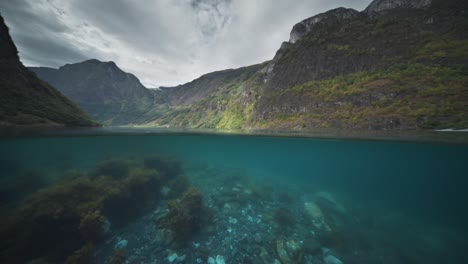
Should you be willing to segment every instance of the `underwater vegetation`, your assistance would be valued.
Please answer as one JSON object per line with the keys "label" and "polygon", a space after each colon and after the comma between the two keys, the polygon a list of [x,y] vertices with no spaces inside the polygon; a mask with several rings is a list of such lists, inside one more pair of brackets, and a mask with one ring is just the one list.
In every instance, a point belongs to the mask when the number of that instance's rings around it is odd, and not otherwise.
{"label": "underwater vegetation", "polygon": [[[4,238],[0,245],[2,259],[8,263],[23,263],[34,260],[48,261],[46,263],[94,263],[95,246],[103,236],[109,224],[116,225],[122,224],[133,218],[146,208],[157,205],[160,199],[162,189],[166,188],[174,195],[185,190],[189,184],[186,178],[182,176],[182,169],[177,160],[155,156],[143,160],[123,159],[123,158],[103,160],[96,165],[95,169],[87,173],[70,173],[53,185],[35,192],[22,202],[16,210],[7,217],[3,217],[0,233]],[[196,219],[190,215],[201,208],[201,193],[191,187],[185,192],[180,201],[171,202],[171,214],[168,223],[172,222],[187,226],[182,232],[193,232],[198,224]],[[124,263],[124,252],[114,252],[111,263]]]}
{"label": "underwater vegetation", "polygon": [[163,226],[173,231],[175,241],[180,242],[187,241],[189,237],[200,229],[203,223],[207,221],[206,214],[206,210],[202,204],[203,197],[201,192],[197,189],[193,187],[189,187],[182,195],[180,199],[169,201],[169,206],[170,212],[163,220]]}

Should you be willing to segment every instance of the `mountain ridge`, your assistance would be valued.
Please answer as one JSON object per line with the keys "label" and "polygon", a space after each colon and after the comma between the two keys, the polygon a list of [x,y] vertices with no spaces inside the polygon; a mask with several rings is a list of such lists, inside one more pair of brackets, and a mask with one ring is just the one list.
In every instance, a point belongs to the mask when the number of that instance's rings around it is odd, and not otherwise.
{"label": "mountain ridge", "polygon": [[127,124],[136,116],[143,114],[153,103],[153,93],[144,87],[135,75],[123,71],[113,62],[102,62],[95,59],[91,59],[79,63],[71,64],[67,64],[56,69],[50,68],[32,67],[28,68],[39,76],[56,87],[69,98],[78,104],[82,110],[95,119],[107,125],[118,125]]}
{"label": "mountain ridge", "polygon": [[375,0],[363,11],[339,8],[305,19],[293,26],[289,42],[284,42],[272,60],[256,65],[206,74],[188,83],[174,87],[163,87],[152,92],[152,103],[146,105],[147,109],[127,124],[153,126],[214,128],[289,129],[341,128],[346,129],[419,129],[468,128],[468,81],[466,77],[468,56],[468,36],[465,29],[468,22],[465,2],[456,0]]}

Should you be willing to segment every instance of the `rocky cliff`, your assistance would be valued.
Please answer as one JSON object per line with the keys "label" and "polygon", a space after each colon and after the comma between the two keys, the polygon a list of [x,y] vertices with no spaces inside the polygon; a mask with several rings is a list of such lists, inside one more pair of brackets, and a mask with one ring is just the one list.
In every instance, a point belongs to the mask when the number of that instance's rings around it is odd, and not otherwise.
{"label": "rocky cliff", "polygon": [[395,10],[396,9],[408,10],[415,9],[424,10],[429,9],[433,1],[431,0],[376,0],[371,3],[363,12],[372,17],[376,17]]}
{"label": "rocky cliff", "polygon": [[36,77],[36,75],[23,66],[19,59],[17,50],[11,38],[7,27],[2,17],[0,15],[0,125],[28,125],[93,126],[97,124],[88,117],[72,102],[54,88]]}

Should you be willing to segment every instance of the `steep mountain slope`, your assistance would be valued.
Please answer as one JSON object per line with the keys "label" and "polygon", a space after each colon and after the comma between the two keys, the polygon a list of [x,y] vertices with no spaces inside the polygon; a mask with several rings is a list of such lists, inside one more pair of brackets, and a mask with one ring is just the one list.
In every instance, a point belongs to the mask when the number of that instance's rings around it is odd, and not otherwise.
{"label": "steep mountain slope", "polygon": [[77,106],[56,90],[51,86],[37,78],[36,75],[23,66],[19,59],[17,50],[11,38],[7,27],[2,17],[0,15],[0,125],[55,125],[78,126],[94,126],[97,124],[79,110]]}
{"label": "steep mountain slope", "polygon": [[468,34],[466,30],[468,23],[465,4],[451,5],[430,5],[431,1],[407,0],[375,0],[364,12],[346,11],[347,15],[343,17],[344,9],[336,9],[301,22],[312,26],[295,26],[290,34],[293,42],[283,46],[265,70],[264,84],[262,94],[254,109],[252,126],[258,128],[285,128],[310,129],[320,127],[366,129],[402,129],[468,127]]}
{"label": "steep mountain slope", "polygon": [[184,127],[201,128],[221,128],[226,129],[243,128],[245,124],[249,121],[259,88],[254,80],[259,77],[258,71],[266,65],[261,64],[237,69],[216,72],[205,75],[189,83],[171,88],[164,88],[156,93],[158,105],[146,114],[147,120],[143,125],[152,126]]}
{"label": "steep mountain slope", "polygon": [[37,68],[33,67],[29,68],[33,71],[42,79],[48,82],[56,87],[69,98],[79,105],[82,110],[96,120],[108,125],[120,125],[138,122],[138,118],[153,106],[153,94],[150,90],[146,89],[134,75],[125,72],[118,68],[114,62],[103,62],[96,60],[89,60],[80,63],[68,64],[57,69],[41,67]]}

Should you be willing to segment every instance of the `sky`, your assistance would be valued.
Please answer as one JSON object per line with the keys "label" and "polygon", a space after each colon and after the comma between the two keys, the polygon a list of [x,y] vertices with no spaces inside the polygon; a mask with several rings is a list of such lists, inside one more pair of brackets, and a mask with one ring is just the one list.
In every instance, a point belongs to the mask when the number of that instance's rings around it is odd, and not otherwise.
{"label": "sky", "polygon": [[44,66],[56,68],[68,63],[75,63],[90,59],[97,59],[103,61],[114,61],[120,68],[137,76],[146,87],[173,86],[188,82],[206,73],[231,68],[237,68],[263,62],[272,59],[283,41],[288,41],[290,31],[294,25],[304,19],[337,7],[353,8],[359,11],[364,9],[372,0],[0,0],[0,12],[4,17],[14,41],[18,48],[21,61],[27,66]]}

